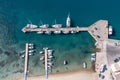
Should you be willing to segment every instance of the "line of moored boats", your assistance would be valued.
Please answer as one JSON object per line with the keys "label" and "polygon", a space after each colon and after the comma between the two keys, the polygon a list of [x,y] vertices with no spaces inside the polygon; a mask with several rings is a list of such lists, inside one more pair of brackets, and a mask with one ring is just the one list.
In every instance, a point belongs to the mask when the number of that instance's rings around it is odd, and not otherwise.
{"label": "line of moored boats", "polygon": [[[51,26],[48,25],[50,24],[43,24],[40,26],[35,25],[31,23],[26,25],[25,28],[29,28],[27,29],[31,28],[30,29],[42,28],[40,29],[53,28],[62,28],[62,24],[57,24],[55,20],[55,24]],[[54,30],[56,31],[48,31],[50,30],[46,31],[38,31],[37,34],[44,34],[42,33],[47,34],[51,34],[51,33],[55,34],[59,34],[64,33],[62,34],[67,34],[72,33],[70,34],[77,33],[77,31],[71,30],[72,31],[65,30],[67,31],[62,31],[58,29]],[[66,26],[68,29],[71,25],[71,21],[70,16],[69,14],[66,20]]]}

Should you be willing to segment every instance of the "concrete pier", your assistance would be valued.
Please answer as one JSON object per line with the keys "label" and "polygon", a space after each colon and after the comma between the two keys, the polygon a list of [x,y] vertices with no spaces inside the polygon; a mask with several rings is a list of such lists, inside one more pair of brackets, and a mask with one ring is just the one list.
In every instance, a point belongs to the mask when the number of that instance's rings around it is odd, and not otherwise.
{"label": "concrete pier", "polygon": [[45,55],[45,71],[46,79],[48,79],[48,65],[47,61],[48,57],[48,48],[46,48],[44,49]]}
{"label": "concrete pier", "polygon": [[88,31],[88,28],[86,27],[77,27],[63,28],[27,28],[25,27],[21,30],[25,33],[26,32],[40,32],[38,31],[46,32],[50,31],[53,32],[59,30],[61,30],[63,32],[76,31],[77,32],[84,31]]}
{"label": "concrete pier", "polygon": [[26,43],[25,52],[25,57],[24,70],[24,80],[27,80],[27,76],[28,64],[28,43]]}

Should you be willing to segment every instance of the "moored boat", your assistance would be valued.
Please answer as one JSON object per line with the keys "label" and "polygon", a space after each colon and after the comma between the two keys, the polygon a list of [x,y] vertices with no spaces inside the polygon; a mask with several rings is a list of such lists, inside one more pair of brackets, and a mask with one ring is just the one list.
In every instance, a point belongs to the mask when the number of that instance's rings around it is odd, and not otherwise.
{"label": "moored boat", "polygon": [[54,34],[61,34],[62,31],[61,30],[58,30],[54,31]]}
{"label": "moored boat", "polygon": [[48,28],[49,26],[49,24],[44,24],[38,27],[42,28]]}
{"label": "moored boat", "polygon": [[28,24],[24,27],[29,28],[37,28],[39,26],[32,24]]}
{"label": "moored boat", "polygon": [[112,35],[113,31],[112,26],[109,26],[108,30],[109,32],[108,31],[109,35]]}
{"label": "moored boat", "polygon": [[83,68],[87,68],[87,63],[85,62],[83,62]]}

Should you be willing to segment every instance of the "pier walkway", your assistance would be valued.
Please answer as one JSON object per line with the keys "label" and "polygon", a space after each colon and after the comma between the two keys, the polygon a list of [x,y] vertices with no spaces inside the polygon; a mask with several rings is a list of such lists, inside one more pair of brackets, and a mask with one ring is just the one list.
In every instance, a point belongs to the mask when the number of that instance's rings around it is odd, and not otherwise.
{"label": "pier walkway", "polygon": [[27,28],[25,27],[21,30],[25,33],[26,32],[39,32],[40,31],[45,32],[49,32],[47,31],[52,32],[59,30],[63,32],[67,32],[74,31],[78,32],[83,31],[88,31],[88,28],[86,27],[77,27],[63,28]]}

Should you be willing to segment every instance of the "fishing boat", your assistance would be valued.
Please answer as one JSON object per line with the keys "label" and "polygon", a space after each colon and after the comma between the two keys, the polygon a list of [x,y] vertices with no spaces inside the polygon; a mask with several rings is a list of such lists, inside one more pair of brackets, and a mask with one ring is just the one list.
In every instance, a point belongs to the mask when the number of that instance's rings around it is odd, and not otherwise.
{"label": "fishing boat", "polygon": [[71,22],[70,15],[69,13],[68,16],[66,20],[66,27],[70,27],[71,26]]}

